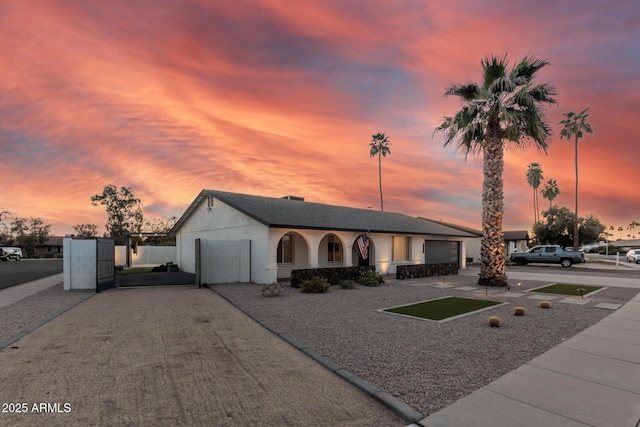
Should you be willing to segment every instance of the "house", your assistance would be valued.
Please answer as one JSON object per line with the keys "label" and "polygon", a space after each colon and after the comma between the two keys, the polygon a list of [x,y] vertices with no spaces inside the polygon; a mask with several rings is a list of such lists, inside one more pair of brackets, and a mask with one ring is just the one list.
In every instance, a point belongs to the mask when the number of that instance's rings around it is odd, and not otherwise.
{"label": "house", "polygon": [[465,238],[474,237],[471,233],[435,222],[396,213],[384,212],[308,202],[299,197],[274,198],[203,189],[168,234],[176,237],[176,262],[183,271],[195,273],[202,283],[245,282],[272,283],[279,279],[289,278],[293,269],[373,265],[381,274],[394,273],[399,264],[422,264],[455,263],[462,269],[465,265]]}
{"label": "house", "polygon": [[41,244],[39,243],[35,245],[34,250],[34,258],[58,258],[62,257],[63,253],[63,237],[57,236],[50,236],[45,242]]}
{"label": "house", "polygon": [[[474,235],[475,237],[465,238],[467,263],[480,262],[480,251],[482,232],[474,229],[440,221],[437,222],[453,228],[456,228]],[[530,238],[526,230],[518,230],[516,231],[504,231],[503,236],[505,252],[505,258],[515,251],[522,252],[527,251]]]}
{"label": "house", "polygon": [[434,220],[426,218],[421,217],[419,218],[440,223],[449,227],[455,228],[468,233],[473,236],[464,238],[466,249],[466,264],[476,263],[480,263],[480,248],[481,242],[482,232],[478,230],[450,223],[439,221]]}
{"label": "house", "polygon": [[526,230],[520,230],[516,231],[504,231],[505,252],[505,256],[509,256],[514,252],[525,252],[528,248],[530,238]]}

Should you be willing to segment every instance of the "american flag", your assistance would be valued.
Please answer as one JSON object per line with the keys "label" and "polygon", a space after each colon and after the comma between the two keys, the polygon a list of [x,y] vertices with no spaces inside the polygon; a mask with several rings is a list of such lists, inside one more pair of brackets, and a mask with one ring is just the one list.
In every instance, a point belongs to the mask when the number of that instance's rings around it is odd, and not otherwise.
{"label": "american flag", "polygon": [[369,243],[368,239],[365,234],[358,237],[357,242],[358,246],[361,256],[364,260],[368,258],[368,249]]}

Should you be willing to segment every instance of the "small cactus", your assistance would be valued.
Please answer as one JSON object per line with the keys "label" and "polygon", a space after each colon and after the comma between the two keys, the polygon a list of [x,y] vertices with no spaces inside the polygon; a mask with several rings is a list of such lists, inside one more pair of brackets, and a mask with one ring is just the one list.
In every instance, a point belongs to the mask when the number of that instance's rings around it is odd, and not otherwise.
{"label": "small cactus", "polygon": [[498,317],[496,316],[492,316],[488,318],[489,326],[494,327],[500,327],[501,325],[501,319]]}
{"label": "small cactus", "polygon": [[514,315],[517,316],[523,316],[526,314],[526,310],[525,308],[520,306],[516,306],[514,309]]}
{"label": "small cactus", "polygon": [[551,303],[548,301],[541,301],[539,305],[540,307],[541,308],[546,309],[550,309],[551,307]]}

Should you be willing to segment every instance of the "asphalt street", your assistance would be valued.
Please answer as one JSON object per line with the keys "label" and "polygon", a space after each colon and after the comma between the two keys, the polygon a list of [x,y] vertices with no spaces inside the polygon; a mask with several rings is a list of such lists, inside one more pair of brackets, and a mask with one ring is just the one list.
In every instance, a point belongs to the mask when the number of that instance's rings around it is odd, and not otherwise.
{"label": "asphalt street", "polygon": [[0,262],[0,289],[8,288],[20,284],[61,273],[63,272],[63,259],[24,259],[20,261],[12,261]]}

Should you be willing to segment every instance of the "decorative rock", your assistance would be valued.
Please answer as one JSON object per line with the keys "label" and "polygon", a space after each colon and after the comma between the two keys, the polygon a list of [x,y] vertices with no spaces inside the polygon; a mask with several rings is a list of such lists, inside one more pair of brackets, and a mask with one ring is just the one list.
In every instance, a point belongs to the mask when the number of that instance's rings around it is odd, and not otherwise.
{"label": "decorative rock", "polygon": [[539,305],[540,307],[541,308],[546,309],[550,309],[551,307],[551,303],[548,301],[541,301]]}

